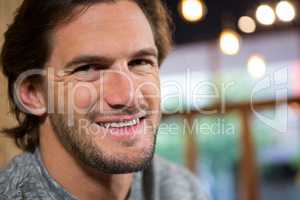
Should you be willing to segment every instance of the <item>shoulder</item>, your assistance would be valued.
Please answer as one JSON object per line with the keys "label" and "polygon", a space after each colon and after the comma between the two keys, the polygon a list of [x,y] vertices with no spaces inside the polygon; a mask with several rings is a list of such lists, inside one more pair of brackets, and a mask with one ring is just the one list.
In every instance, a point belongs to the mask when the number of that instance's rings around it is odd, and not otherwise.
{"label": "shoulder", "polygon": [[0,200],[7,199],[21,199],[22,197],[22,192],[21,192],[23,185],[27,182],[25,181],[30,180],[30,179],[37,170],[36,169],[32,162],[33,162],[33,155],[29,153],[25,153],[16,157],[9,163],[7,167],[1,170],[0,171]]}
{"label": "shoulder", "polygon": [[207,195],[203,190],[201,185],[198,179],[190,172],[186,169],[182,167],[168,161],[158,156],[155,156],[153,162],[153,168],[155,176],[155,183],[158,185],[160,192],[164,197],[163,199],[175,199],[198,200],[204,200],[209,199]]}
{"label": "shoulder", "polygon": [[7,166],[6,168],[0,170],[0,186],[2,186],[6,184],[4,183],[8,184],[8,182],[13,183],[13,185],[17,185],[21,179],[22,180],[26,174],[26,172],[31,171],[27,169],[33,166],[31,162],[32,162],[32,154],[28,153],[25,153],[15,157]]}

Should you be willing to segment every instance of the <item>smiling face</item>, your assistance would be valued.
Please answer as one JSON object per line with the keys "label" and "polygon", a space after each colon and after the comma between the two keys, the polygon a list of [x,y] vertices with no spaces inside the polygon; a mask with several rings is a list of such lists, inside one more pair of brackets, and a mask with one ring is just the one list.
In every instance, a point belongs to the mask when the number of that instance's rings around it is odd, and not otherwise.
{"label": "smiling face", "polygon": [[160,100],[158,54],[150,24],[140,8],[132,1],[118,1],[114,3],[102,3],[94,4],[69,23],[57,27],[53,34],[51,44],[53,51],[47,64],[48,68],[55,71],[55,76],[49,76],[48,85],[53,88],[54,104],[53,112],[48,114],[50,123],[58,139],[69,152],[84,165],[108,173],[127,173],[143,169],[152,158],[155,144],[155,138],[156,130],[160,120]]}

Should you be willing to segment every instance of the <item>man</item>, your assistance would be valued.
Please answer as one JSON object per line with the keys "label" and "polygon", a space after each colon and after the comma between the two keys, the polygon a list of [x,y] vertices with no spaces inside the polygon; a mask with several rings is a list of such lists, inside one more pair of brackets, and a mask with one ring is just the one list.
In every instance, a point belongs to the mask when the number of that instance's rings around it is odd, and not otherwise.
{"label": "man", "polygon": [[189,200],[205,199],[195,178],[190,173],[154,156],[155,134],[160,121],[159,68],[170,47],[170,37],[167,14],[160,1],[106,0],[25,0],[19,10],[13,23],[5,34],[5,41],[2,52],[3,71],[9,82],[9,95],[13,109],[19,122],[19,126],[12,129],[6,129],[6,133],[15,139],[17,145],[27,152],[17,157],[0,174],[0,199],[80,199],[84,200],[103,199],[107,200],[114,199],[156,199]]}

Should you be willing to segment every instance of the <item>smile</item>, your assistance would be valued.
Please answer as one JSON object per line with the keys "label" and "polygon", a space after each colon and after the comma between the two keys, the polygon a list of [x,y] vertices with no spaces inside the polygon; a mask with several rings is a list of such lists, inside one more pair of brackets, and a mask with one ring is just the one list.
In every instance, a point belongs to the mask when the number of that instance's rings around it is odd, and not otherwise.
{"label": "smile", "polygon": [[96,123],[100,126],[108,129],[109,128],[120,128],[134,126],[140,123],[140,119],[138,118],[135,119],[126,121],[115,122],[107,123]]}

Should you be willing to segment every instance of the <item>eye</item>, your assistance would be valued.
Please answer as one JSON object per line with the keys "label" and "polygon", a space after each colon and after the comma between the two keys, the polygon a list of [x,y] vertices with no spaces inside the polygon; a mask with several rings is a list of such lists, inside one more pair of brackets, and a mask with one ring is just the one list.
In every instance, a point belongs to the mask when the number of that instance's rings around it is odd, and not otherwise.
{"label": "eye", "polygon": [[91,71],[96,71],[101,69],[104,68],[99,65],[95,64],[85,64],[87,65],[83,65],[78,67],[72,71],[72,74],[76,73],[81,72],[85,73]]}
{"label": "eye", "polygon": [[152,66],[154,65],[153,61],[146,59],[136,59],[131,61],[127,64],[132,67],[139,66],[145,66],[147,65]]}

